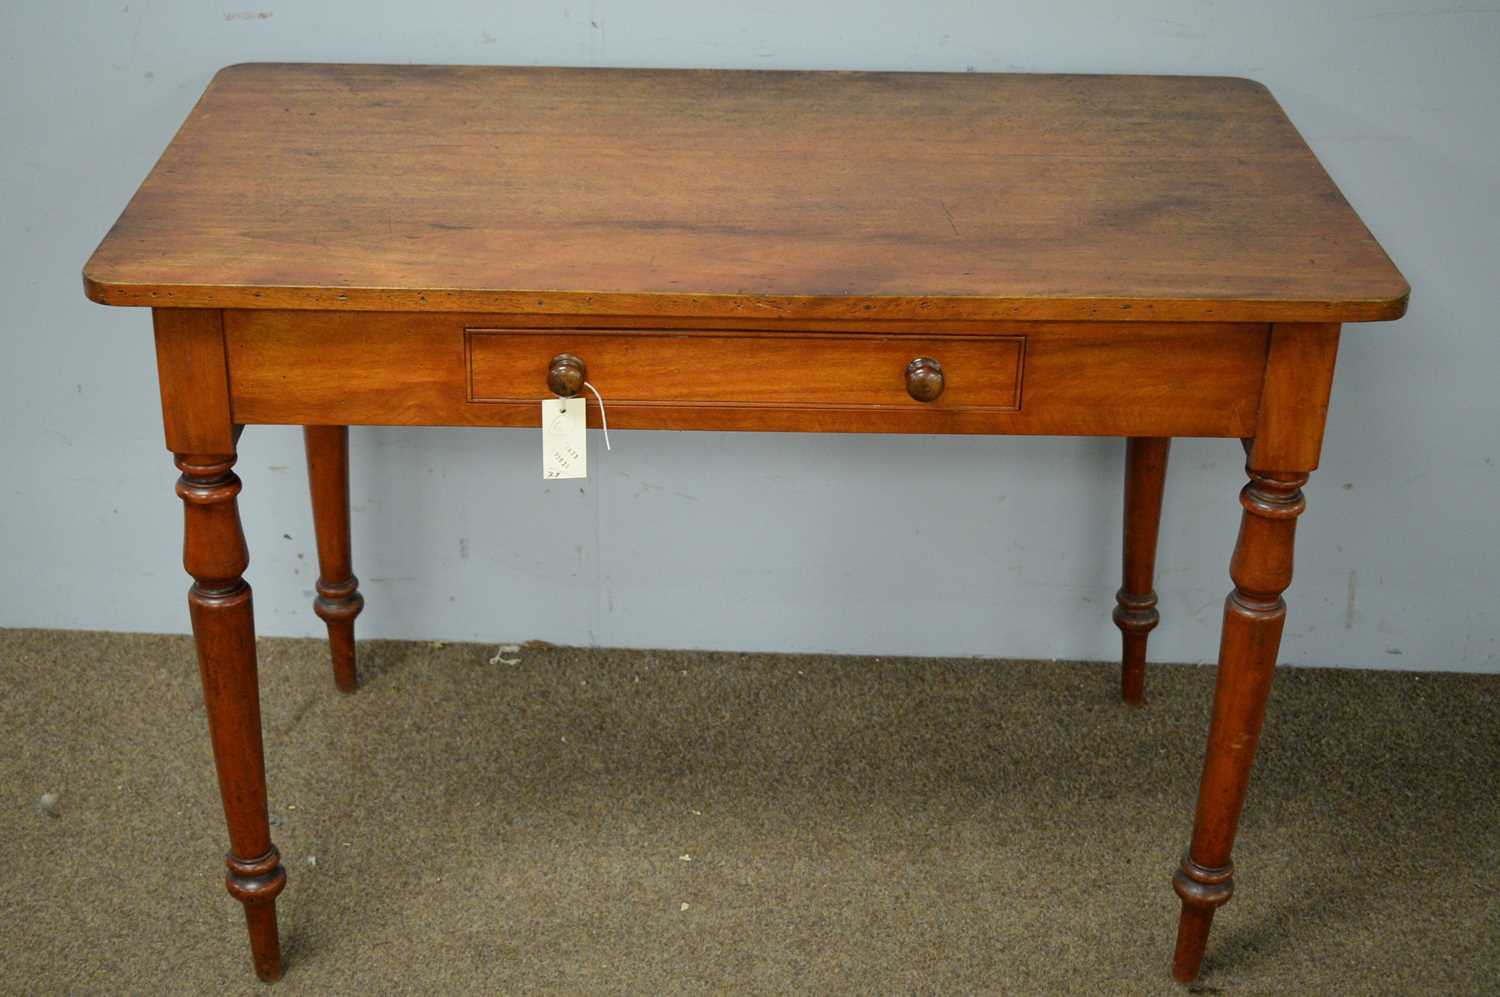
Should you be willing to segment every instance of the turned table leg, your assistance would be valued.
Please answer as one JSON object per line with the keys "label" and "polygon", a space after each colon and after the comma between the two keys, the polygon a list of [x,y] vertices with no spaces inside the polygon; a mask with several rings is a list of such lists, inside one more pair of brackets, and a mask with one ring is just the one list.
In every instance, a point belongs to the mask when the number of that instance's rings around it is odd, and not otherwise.
{"label": "turned table leg", "polygon": [[1138,437],[1127,439],[1124,502],[1124,533],[1122,587],[1118,590],[1113,618],[1122,635],[1121,693],[1123,701],[1132,705],[1143,705],[1146,656],[1148,634],[1158,625],[1157,597],[1153,587],[1154,568],[1170,439]]}
{"label": "turned table leg", "polygon": [[1235,588],[1226,599],[1213,712],[1191,843],[1173,882],[1183,903],[1172,973],[1180,981],[1189,982],[1197,977],[1215,909],[1229,900],[1233,890],[1231,852],[1263,721],[1286,613],[1281,595],[1292,579],[1294,523],[1306,506],[1301,490],[1307,474],[1274,475],[1250,471],[1251,481],[1240,493],[1244,514],[1230,569]]}
{"label": "turned table leg", "polygon": [[182,473],[175,490],[185,506],[184,567],[194,579],[188,598],[212,745],[230,842],[226,883],[229,893],[244,905],[255,971],[263,981],[275,981],[282,974],[274,900],[285,886],[286,876],[269,833],[251,590],[242,576],[249,560],[235,499],[242,486],[232,469],[236,458],[232,455],[178,455],[176,462]]}
{"label": "turned table leg", "polygon": [[1230,899],[1233,889],[1231,853],[1259,740],[1286,615],[1282,594],[1292,581],[1295,522],[1306,506],[1301,488],[1318,465],[1340,329],[1330,324],[1279,324],[1272,327],[1255,437],[1247,442],[1249,483],[1241,490],[1242,519],[1229,570],[1234,586],[1225,604],[1211,721],[1191,841],[1172,882],[1182,904],[1173,965],[1174,978],[1189,983],[1198,976],[1215,910]]}
{"label": "turned table leg", "polygon": [[354,623],[364,604],[352,566],[349,490],[348,427],[340,426],[304,426],[305,445],[319,563],[319,576],[314,610],[327,624],[334,677],[338,689],[346,693],[355,692],[357,681]]}

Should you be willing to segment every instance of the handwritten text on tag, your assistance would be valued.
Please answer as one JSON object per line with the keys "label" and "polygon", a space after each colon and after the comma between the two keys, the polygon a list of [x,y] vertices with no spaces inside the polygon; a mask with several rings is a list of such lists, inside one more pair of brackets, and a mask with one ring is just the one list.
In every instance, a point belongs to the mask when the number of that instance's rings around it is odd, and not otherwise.
{"label": "handwritten text on tag", "polygon": [[584,398],[575,397],[567,399],[557,398],[542,401],[542,415],[543,479],[587,478],[585,404]]}

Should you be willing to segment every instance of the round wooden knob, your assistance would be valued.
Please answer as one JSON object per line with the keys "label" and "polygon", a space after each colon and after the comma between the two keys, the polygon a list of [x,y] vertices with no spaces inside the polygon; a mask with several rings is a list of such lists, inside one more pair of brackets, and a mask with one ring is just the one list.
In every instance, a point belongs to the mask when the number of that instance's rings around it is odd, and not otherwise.
{"label": "round wooden knob", "polygon": [[580,391],[587,378],[585,364],[579,357],[565,353],[553,358],[549,366],[547,377],[548,388],[556,395],[564,397],[572,397]]}
{"label": "round wooden knob", "polygon": [[940,396],[944,389],[944,378],[941,365],[935,358],[919,357],[910,362],[906,370],[906,387],[910,396],[920,402],[932,402]]}

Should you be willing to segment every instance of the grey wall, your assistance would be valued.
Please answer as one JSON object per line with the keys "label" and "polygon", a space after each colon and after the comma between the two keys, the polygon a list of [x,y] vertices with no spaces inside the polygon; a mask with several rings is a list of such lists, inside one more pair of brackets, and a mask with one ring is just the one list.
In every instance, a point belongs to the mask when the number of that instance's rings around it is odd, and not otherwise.
{"label": "grey wall", "polygon": [[[1267,82],[1415,288],[1403,322],[1346,329],[1323,468],[1309,487],[1285,655],[1293,663],[1490,671],[1500,667],[1496,597],[1500,340],[1496,242],[1500,216],[1500,13],[1465,3],[1404,7],[1401,0],[1329,3],[972,3],[760,2],[746,7],[696,3],[213,3],[116,0],[112,3],[8,3],[0,21],[0,625],[185,631],[176,476],[161,440],[148,314],[87,303],[78,270],[218,66],[253,59],[918,70],[1162,72],[1248,75]],[[1118,441],[615,433],[613,454],[593,440],[588,482],[542,484],[536,434],[522,431],[354,429],[356,567],[369,601],[360,632],[380,636],[718,648],[1110,658],[1118,645],[1108,614],[1117,577],[1121,445]],[[1167,660],[1211,660],[1243,479],[1235,441],[1181,441],[1173,455],[1158,581],[1164,619],[1153,650]],[[313,634],[321,627],[307,605],[316,570],[297,431],[251,428],[242,442],[243,503],[262,633]]]}

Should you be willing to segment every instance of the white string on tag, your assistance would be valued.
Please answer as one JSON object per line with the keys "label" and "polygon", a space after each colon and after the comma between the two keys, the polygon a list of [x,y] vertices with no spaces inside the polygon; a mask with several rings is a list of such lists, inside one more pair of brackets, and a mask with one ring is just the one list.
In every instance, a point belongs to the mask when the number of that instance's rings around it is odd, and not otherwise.
{"label": "white string on tag", "polygon": [[602,396],[596,388],[589,381],[584,381],[584,387],[588,388],[595,396],[599,403],[601,415],[601,424],[607,451],[611,450],[605,407]]}

